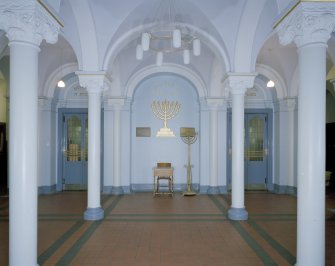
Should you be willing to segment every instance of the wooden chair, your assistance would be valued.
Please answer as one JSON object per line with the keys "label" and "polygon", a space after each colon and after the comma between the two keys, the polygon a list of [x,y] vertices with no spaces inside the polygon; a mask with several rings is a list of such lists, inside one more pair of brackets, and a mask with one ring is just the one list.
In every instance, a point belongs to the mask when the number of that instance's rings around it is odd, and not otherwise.
{"label": "wooden chair", "polygon": [[[171,163],[157,163],[157,166],[153,168],[154,184],[154,196],[164,194],[172,196],[173,194],[173,173],[174,169],[171,165]],[[167,191],[163,191],[159,189],[164,186],[161,186],[160,182],[161,180],[166,180],[168,183],[167,187],[168,189]]]}

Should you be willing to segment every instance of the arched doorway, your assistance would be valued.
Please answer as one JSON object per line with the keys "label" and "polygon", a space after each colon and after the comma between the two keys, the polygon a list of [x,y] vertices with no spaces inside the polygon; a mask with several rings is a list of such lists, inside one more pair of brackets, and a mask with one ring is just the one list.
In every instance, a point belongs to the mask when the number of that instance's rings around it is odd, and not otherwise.
{"label": "arched doorway", "polygon": [[[200,116],[199,97],[195,87],[190,81],[178,75],[170,73],[159,73],[147,77],[139,83],[133,95],[131,109],[131,190],[138,191],[152,190],[153,179],[152,178],[152,167],[158,162],[171,162],[175,169],[175,190],[180,190],[184,189],[186,182],[186,170],[185,166],[187,162],[187,146],[182,141],[180,137],[180,127],[194,127],[197,132],[199,132],[200,124]],[[168,127],[174,132],[175,136],[170,138],[156,137],[157,131],[163,127],[163,121],[155,117],[151,109],[151,105],[153,101],[165,101],[178,101],[181,106],[177,115],[172,119],[168,121]],[[199,140],[192,145],[191,152],[192,163],[194,166],[192,170],[194,187],[199,188],[200,180],[199,172],[200,170]],[[146,128],[148,134],[136,134],[139,128]]]}

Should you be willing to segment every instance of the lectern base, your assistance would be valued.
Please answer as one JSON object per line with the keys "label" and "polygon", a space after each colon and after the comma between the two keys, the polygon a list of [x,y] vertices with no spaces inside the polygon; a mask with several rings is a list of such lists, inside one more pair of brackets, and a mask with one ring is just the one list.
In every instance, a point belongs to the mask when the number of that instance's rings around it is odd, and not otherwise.
{"label": "lectern base", "polygon": [[183,191],[183,196],[194,196],[197,194],[195,192],[191,191],[185,191],[184,193]]}

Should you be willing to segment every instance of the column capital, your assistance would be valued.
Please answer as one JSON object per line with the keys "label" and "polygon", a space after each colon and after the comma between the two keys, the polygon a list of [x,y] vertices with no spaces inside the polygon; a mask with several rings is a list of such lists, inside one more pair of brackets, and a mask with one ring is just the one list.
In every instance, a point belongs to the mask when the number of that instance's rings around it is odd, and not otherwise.
{"label": "column capital", "polygon": [[206,98],[206,102],[208,107],[212,110],[218,110],[220,108],[225,106],[225,99],[223,98]]}
{"label": "column capital", "polygon": [[85,87],[89,94],[94,93],[101,93],[104,91],[108,90],[111,84],[111,81],[107,78],[106,73],[105,71],[77,71],[76,74],[78,77],[80,86]]}
{"label": "column capital", "polygon": [[282,111],[286,111],[291,112],[295,110],[297,103],[297,98],[286,98],[278,101],[279,109]]}
{"label": "column capital", "polygon": [[231,94],[245,94],[246,90],[249,88],[253,87],[255,78],[257,75],[257,73],[242,73],[234,72],[236,73],[229,72],[231,73],[227,73],[227,75],[224,81],[227,85]]}
{"label": "column capital", "polygon": [[58,34],[62,25],[58,19],[51,12],[46,6],[39,1],[35,0],[2,0],[0,4],[0,29],[4,30],[10,42],[19,41],[30,43],[39,46],[44,38],[48,43],[56,43],[58,39]]}
{"label": "column capital", "polygon": [[108,98],[107,100],[107,104],[110,109],[115,110],[121,110],[123,106],[124,106],[126,101],[125,102],[125,98]]}
{"label": "column capital", "polygon": [[296,44],[298,48],[302,46],[314,43],[321,43],[326,44],[331,36],[331,34],[335,29],[335,7],[334,2],[302,2],[300,1],[294,8],[289,11],[280,22],[275,26],[278,33],[280,43],[283,45],[287,45],[292,42]]}

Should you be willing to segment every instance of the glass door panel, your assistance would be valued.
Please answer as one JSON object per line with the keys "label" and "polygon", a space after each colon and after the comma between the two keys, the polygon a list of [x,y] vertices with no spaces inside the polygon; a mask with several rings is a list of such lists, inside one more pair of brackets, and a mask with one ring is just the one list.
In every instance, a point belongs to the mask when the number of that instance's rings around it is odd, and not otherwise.
{"label": "glass door panel", "polygon": [[64,114],[64,128],[65,150],[63,158],[63,190],[81,190],[87,188],[87,114]]}
{"label": "glass door panel", "polygon": [[266,189],[267,169],[267,137],[266,114],[246,114],[245,117],[245,187],[248,189]]}

